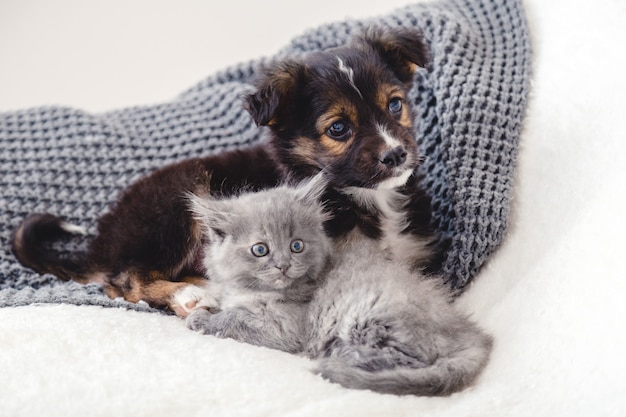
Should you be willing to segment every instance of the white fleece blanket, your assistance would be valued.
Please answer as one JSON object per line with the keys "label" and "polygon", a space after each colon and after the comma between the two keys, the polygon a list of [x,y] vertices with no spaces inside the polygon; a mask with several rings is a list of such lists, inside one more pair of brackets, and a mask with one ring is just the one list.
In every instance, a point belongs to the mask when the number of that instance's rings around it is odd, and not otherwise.
{"label": "white fleece blanket", "polygon": [[[496,346],[489,366],[473,388],[446,398],[399,397],[344,389],[310,373],[310,361],[280,352],[194,334],[175,317],[113,309],[54,305],[0,309],[0,416],[328,416],[626,416],[626,261],[624,240],[626,235],[626,170],[622,164],[626,157],[626,78],[623,74],[626,63],[626,4],[619,0],[590,1],[580,0],[526,0],[534,50],[533,89],[521,144],[511,227],[505,242],[458,303],[495,336]],[[22,103],[1,94],[1,90],[13,82],[4,79],[0,82],[0,108],[22,108]],[[281,23],[272,8],[257,11],[269,28]],[[278,48],[285,40],[303,30],[286,24],[286,32],[271,42]],[[388,3],[359,8],[359,12],[387,12]],[[171,89],[172,94],[205,74],[194,74]],[[150,1],[146,10],[130,8],[150,21]],[[121,107],[134,98],[122,97],[111,107]],[[224,37],[207,39],[205,44],[230,42]],[[11,57],[12,51],[5,37],[0,46]],[[228,6],[234,11],[244,6],[236,2]],[[28,40],[11,38],[11,42],[28,44]],[[0,15],[12,9],[5,4],[0,9]],[[88,101],[67,104],[88,107]],[[19,79],[33,75],[26,70]],[[219,11],[225,19],[229,11]]]}

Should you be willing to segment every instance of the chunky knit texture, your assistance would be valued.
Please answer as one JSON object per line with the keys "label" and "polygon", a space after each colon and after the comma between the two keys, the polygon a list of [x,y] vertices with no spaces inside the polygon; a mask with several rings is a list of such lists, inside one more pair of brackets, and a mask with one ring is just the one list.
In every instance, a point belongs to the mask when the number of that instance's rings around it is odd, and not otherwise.
{"label": "chunky knit texture", "polygon": [[[443,0],[436,2],[411,5],[385,16],[368,20],[332,23],[304,33],[275,56],[236,65],[210,77],[170,102],[152,106],[131,108],[100,114],[91,114],[75,109],[55,107],[38,108],[0,114],[0,306],[21,305],[43,302],[120,306],[148,311],[147,305],[107,299],[96,284],[63,283],[48,275],[41,276],[21,266],[10,252],[11,233],[29,212],[48,212],[62,216],[71,222],[86,227],[91,237],[95,232],[97,219],[115,200],[119,191],[135,180],[159,167],[190,157],[207,155],[256,143],[263,140],[263,130],[256,127],[241,105],[241,95],[251,90],[251,81],[262,65],[273,60],[345,44],[350,35],[371,24],[387,27],[419,28],[423,31],[432,56],[431,67],[419,71],[410,97],[416,108],[416,136],[424,161],[425,186],[433,197],[434,222],[447,249],[442,271],[445,282],[455,291],[460,292],[501,242],[506,228],[519,137],[528,94],[530,71],[530,44],[527,26],[520,0]],[[84,248],[86,240],[64,246],[68,250]]]}

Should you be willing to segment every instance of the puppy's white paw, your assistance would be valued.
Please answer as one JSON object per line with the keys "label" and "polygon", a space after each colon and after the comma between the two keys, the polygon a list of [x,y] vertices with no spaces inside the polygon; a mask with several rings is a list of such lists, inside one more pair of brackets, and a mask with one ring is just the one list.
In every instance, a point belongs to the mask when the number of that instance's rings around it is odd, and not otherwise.
{"label": "puppy's white paw", "polygon": [[210,311],[215,311],[219,309],[219,304],[208,288],[190,284],[181,289],[174,294],[172,302],[170,306],[173,311],[180,317],[187,317],[191,311],[202,309]]}

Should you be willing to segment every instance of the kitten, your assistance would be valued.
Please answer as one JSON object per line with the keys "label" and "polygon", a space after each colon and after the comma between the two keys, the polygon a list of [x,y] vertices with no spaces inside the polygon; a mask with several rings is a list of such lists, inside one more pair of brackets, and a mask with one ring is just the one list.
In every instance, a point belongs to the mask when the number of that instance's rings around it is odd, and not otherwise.
{"label": "kitten", "polygon": [[328,217],[318,201],[326,186],[319,175],[306,185],[296,188],[284,186],[226,199],[203,198],[191,196],[191,208],[195,217],[204,228],[207,244],[204,249],[204,266],[209,279],[207,287],[219,307],[219,311],[213,313],[205,309],[199,309],[189,317],[187,323],[190,328],[219,336],[294,353],[304,350],[303,342],[306,306],[311,299],[320,279],[325,275],[323,269],[327,267],[332,243],[325,234],[323,223]]}
{"label": "kitten", "polygon": [[226,200],[210,200],[192,197],[192,205],[196,218],[204,224],[208,242],[204,261],[210,280],[210,289],[221,309],[215,313],[205,310],[194,311],[187,319],[187,327],[201,332],[294,353],[302,353],[319,362],[318,372],[324,377],[347,387],[404,395],[447,395],[469,386],[486,365],[493,340],[450,304],[446,294],[433,280],[409,271],[408,266],[390,261],[382,253],[374,240],[363,237],[335,245],[324,232],[323,223],[328,215],[318,200],[324,190],[324,181],[318,176],[303,186],[292,188],[286,186]]}

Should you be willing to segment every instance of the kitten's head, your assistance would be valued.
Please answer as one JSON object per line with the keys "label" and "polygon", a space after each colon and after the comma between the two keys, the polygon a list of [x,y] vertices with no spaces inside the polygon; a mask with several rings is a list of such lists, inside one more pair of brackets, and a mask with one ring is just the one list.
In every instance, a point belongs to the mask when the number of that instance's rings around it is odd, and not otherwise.
{"label": "kitten's head", "polygon": [[270,290],[281,290],[289,287],[304,279],[308,281],[317,278],[327,261],[331,248],[331,243],[324,231],[323,223],[329,218],[319,201],[327,183],[320,174],[311,180],[296,186],[284,185],[276,188],[254,193],[246,193],[227,199],[203,198],[191,195],[191,208],[195,217],[204,228],[207,243],[204,252],[204,264],[210,279],[218,281],[235,281],[246,288]]}

